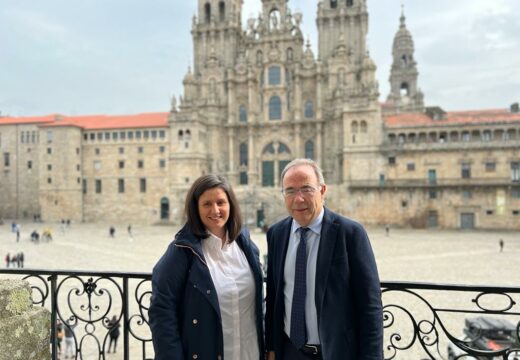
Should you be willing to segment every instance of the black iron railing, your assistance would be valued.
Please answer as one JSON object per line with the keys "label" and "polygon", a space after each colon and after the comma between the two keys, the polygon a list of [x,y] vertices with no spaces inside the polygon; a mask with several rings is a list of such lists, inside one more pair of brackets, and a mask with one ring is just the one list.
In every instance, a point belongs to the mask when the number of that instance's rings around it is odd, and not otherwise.
{"label": "black iron railing", "polygon": [[[520,360],[520,287],[466,286],[397,282],[383,282],[381,286],[384,309],[385,343],[384,360],[463,359],[485,359]],[[135,273],[31,270],[25,269],[1,269],[2,277],[25,279],[31,284],[34,304],[46,307],[50,310],[54,327],[51,333],[52,360],[58,359],[58,342],[56,334],[57,322],[73,329],[75,359],[115,359],[107,356],[111,333],[114,326],[120,325],[122,337],[122,346],[118,359],[154,359],[148,320],[148,309],[151,293],[151,273]],[[115,314],[115,322],[111,321]]]}

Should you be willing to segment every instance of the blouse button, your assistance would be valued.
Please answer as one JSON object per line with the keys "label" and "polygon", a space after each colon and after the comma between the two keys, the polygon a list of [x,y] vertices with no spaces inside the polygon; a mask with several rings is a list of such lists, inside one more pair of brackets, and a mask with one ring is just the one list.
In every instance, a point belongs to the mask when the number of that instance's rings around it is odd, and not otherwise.
{"label": "blouse button", "polygon": [[208,295],[211,294],[211,290],[207,290],[207,293]]}
{"label": "blouse button", "polygon": [[217,359],[220,360],[222,360],[222,356],[220,355],[218,355]]}
{"label": "blouse button", "polygon": [[193,354],[192,358],[194,359],[198,359],[198,355],[197,354]]}
{"label": "blouse button", "polygon": [[193,319],[192,322],[195,326],[198,322],[198,320],[197,319]]}

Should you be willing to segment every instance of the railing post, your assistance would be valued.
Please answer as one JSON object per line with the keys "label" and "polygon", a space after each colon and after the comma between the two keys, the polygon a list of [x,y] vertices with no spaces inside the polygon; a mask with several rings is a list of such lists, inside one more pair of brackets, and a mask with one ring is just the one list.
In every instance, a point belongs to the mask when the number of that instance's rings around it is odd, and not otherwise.
{"label": "railing post", "polygon": [[57,296],[56,289],[57,279],[57,275],[50,275],[48,279],[51,283],[51,354],[52,360],[57,360],[57,336],[56,338],[57,322],[56,320],[57,316]]}
{"label": "railing post", "polygon": [[122,302],[123,308],[124,330],[123,334],[124,336],[124,350],[123,352],[124,356],[124,360],[129,360],[129,307],[128,309],[129,301],[129,296],[128,277],[124,276],[123,279],[123,304]]}

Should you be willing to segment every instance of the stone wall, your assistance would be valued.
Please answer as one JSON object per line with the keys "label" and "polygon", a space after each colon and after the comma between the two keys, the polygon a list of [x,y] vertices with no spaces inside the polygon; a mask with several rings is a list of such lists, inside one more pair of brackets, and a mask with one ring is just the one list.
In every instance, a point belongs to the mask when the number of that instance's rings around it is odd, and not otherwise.
{"label": "stone wall", "polygon": [[31,289],[29,283],[25,281],[7,280],[0,280],[0,360],[46,360],[51,358],[50,347],[51,316],[47,309],[40,307],[33,307],[31,297]]}

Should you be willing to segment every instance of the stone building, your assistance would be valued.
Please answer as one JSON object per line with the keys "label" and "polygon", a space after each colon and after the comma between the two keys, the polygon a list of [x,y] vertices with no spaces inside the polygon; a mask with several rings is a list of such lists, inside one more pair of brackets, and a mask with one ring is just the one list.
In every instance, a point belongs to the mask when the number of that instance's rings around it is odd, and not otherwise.
{"label": "stone building", "polygon": [[439,107],[425,107],[423,95],[418,85],[418,65],[414,59],[414,43],[403,13],[393,47],[393,64],[390,75],[391,91],[385,103],[380,103],[374,64],[367,49],[368,15],[366,0],[321,1],[317,8],[318,54],[314,54],[300,29],[302,14],[292,12],[285,0],[262,0],[262,13],[243,26],[241,22],[242,0],[198,0],[198,15],[193,18],[192,29],[194,60],[183,81],[184,93],[179,99],[173,98],[170,112],[121,116],[52,116],[29,118],[0,118],[0,146],[3,158],[0,168],[0,218],[29,217],[41,213],[43,219],[52,221],[68,218],[78,221],[181,222],[185,194],[192,181],[202,173],[224,174],[234,185],[248,224],[271,223],[285,214],[279,179],[282,168],[295,157],[313,158],[321,164],[328,184],[327,206],[367,224],[394,224],[400,226],[456,228],[520,228],[520,169],[520,116],[517,105],[509,109],[459,112],[445,112]]}

